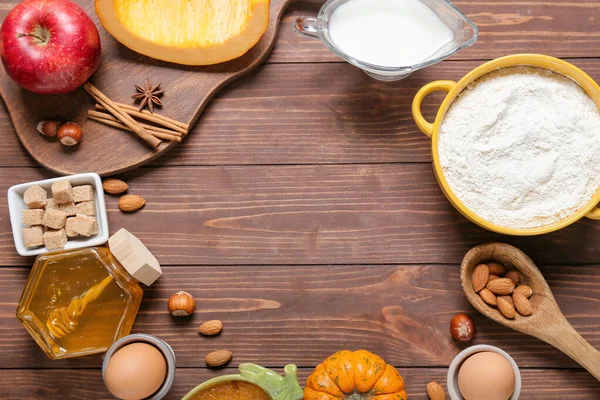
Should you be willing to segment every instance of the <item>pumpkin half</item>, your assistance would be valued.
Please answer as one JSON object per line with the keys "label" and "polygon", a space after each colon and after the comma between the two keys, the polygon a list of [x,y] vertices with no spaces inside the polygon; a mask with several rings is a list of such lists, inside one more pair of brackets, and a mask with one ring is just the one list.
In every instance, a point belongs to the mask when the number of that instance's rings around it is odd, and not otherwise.
{"label": "pumpkin half", "polygon": [[408,400],[404,387],[404,380],[400,374],[393,366],[386,364],[382,358],[366,350],[350,351],[345,350],[336,353],[328,358],[314,370],[307,379],[304,395],[304,400]]}
{"label": "pumpkin half", "polygon": [[121,43],[134,51],[159,60],[188,65],[210,65],[232,60],[243,55],[257,43],[268,27],[269,17],[269,0],[95,0],[96,12],[105,29]]}

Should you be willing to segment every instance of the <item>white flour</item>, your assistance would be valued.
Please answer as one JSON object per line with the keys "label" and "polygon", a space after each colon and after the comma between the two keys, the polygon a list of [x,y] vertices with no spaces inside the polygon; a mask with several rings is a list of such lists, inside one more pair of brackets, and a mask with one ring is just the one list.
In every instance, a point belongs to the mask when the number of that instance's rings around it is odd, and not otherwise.
{"label": "white flour", "polygon": [[527,67],[516,67],[491,73],[469,86],[454,102],[441,125],[439,137],[438,150],[443,173],[454,193],[467,207],[485,220],[504,227],[517,228],[529,228],[549,225],[571,214],[586,204],[600,185],[600,114],[595,104],[576,83],[560,75],[545,70]]}

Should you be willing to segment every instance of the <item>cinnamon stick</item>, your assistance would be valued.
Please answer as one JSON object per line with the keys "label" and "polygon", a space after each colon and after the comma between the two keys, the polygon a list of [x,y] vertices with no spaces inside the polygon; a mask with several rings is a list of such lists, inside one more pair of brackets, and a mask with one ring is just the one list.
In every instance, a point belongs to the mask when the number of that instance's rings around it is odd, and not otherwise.
{"label": "cinnamon stick", "polygon": [[152,135],[128,114],[105,95],[98,89],[89,82],[86,82],[83,86],[88,93],[109,112],[123,124],[140,137],[147,143],[154,148],[157,148],[161,142],[159,139]]}
{"label": "cinnamon stick", "polygon": [[179,126],[187,131],[189,131],[190,126],[184,123],[164,116],[157,114],[152,113],[147,110],[143,110],[140,112],[138,108],[132,105],[127,104],[117,103],[118,105],[127,110],[139,112],[145,115],[154,116],[158,118],[171,123],[177,126]]}
{"label": "cinnamon stick", "polygon": [[[155,132],[159,132],[180,137],[184,136],[182,133],[168,129],[147,124],[141,123],[139,124],[151,133]],[[113,115],[106,112],[102,112],[93,110],[88,110],[88,117],[94,117],[102,119],[110,120],[114,122],[120,122]]]}
{"label": "cinnamon stick", "polygon": [[[90,115],[88,118],[97,122],[103,123],[107,125],[111,126],[125,130],[132,131],[132,129],[120,122],[109,119],[105,119],[100,117]],[[181,142],[181,137],[170,134],[154,131],[150,131],[151,135],[156,138],[161,139],[172,141]]]}
{"label": "cinnamon stick", "polygon": [[[189,132],[189,126],[185,124],[180,122],[157,114],[153,114],[146,110],[140,111],[135,107],[130,105],[119,103],[115,103],[120,107],[127,113],[131,116],[148,121],[172,130],[177,131],[185,135]],[[96,109],[104,110],[104,107],[100,104],[96,104]]]}

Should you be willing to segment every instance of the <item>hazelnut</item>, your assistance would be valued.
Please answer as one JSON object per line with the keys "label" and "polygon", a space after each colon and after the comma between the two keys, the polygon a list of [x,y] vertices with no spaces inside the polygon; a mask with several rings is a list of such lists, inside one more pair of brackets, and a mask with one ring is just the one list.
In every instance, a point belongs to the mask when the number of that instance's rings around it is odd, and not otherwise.
{"label": "hazelnut", "polygon": [[73,146],[78,144],[81,140],[82,136],[82,132],[81,127],[77,124],[72,122],[68,122],[63,124],[58,128],[57,137],[61,143],[66,146]]}
{"label": "hazelnut", "polygon": [[184,291],[179,291],[170,297],[168,303],[168,308],[173,316],[189,316],[194,312],[195,308],[195,301],[192,295]]}
{"label": "hazelnut", "polygon": [[61,123],[60,121],[52,120],[43,120],[38,123],[36,128],[38,132],[45,136],[49,137],[53,137],[57,135],[59,127],[60,127]]}
{"label": "hazelnut", "polygon": [[471,340],[475,334],[475,328],[474,321],[468,315],[463,313],[459,313],[454,316],[451,321],[450,326],[450,331],[453,338],[459,341],[463,342]]}

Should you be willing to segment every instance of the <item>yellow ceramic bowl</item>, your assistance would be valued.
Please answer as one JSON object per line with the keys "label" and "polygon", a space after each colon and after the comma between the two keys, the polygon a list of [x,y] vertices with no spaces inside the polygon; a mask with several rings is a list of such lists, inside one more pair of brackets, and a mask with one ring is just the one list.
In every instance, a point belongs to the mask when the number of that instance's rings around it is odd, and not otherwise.
{"label": "yellow ceramic bowl", "polygon": [[[413,118],[421,131],[432,139],[432,150],[434,170],[439,184],[443,192],[453,206],[462,214],[471,221],[488,230],[504,234],[525,236],[542,234],[552,232],[571,224],[585,216],[591,219],[600,220],[600,209],[596,207],[600,201],[600,187],[586,205],[569,216],[552,224],[534,228],[521,229],[504,227],[490,223],[477,215],[469,209],[456,197],[443,174],[438,153],[438,137],[440,126],[452,103],[467,86],[482,76],[502,68],[521,66],[536,67],[553,71],[571,79],[580,85],[600,109],[600,86],[584,72],[568,62],[549,56],[533,54],[521,54],[499,58],[486,63],[474,69],[457,82],[446,80],[431,82],[420,89],[413,100],[412,109]],[[427,122],[421,112],[421,104],[426,95],[436,91],[448,92],[437,113],[434,123]]]}

